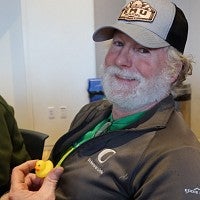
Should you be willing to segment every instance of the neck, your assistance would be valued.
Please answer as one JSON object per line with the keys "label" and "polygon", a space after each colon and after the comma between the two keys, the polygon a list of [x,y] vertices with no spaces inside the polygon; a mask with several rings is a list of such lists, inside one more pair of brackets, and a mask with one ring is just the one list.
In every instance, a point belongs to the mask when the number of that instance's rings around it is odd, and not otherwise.
{"label": "neck", "polygon": [[125,117],[129,115],[132,115],[136,113],[141,112],[148,110],[153,107],[153,106],[157,104],[157,102],[153,102],[153,103],[143,106],[142,107],[131,110],[128,110],[124,108],[122,108],[116,105],[113,105],[112,113],[113,119],[116,119],[114,120]]}

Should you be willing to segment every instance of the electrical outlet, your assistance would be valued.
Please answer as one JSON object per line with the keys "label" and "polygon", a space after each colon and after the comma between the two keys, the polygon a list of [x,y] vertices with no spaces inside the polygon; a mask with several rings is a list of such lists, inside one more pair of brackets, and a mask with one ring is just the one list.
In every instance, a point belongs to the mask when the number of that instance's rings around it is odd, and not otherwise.
{"label": "electrical outlet", "polygon": [[48,107],[48,118],[51,119],[55,119],[55,108],[53,107]]}
{"label": "electrical outlet", "polygon": [[67,110],[66,106],[60,106],[60,116],[62,119],[66,119],[67,117]]}

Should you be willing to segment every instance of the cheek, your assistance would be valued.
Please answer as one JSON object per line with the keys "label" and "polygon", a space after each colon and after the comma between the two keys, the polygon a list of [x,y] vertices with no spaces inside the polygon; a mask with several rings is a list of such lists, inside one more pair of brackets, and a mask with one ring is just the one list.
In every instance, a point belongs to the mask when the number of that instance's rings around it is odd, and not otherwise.
{"label": "cheek", "polygon": [[142,76],[146,78],[150,78],[156,76],[160,74],[166,66],[164,59],[161,59],[157,60],[145,61],[138,63],[137,67],[138,66],[141,66],[138,69],[138,70],[141,74]]}
{"label": "cheek", "polygon": [[109,51],[105,57],[105,67],[109,66],[114,65],[115,55],[113,54]]}
{"label": "cheek", "polygon": [[162,49],[153,51],[152,50],[151,57],[145,60],[143,59],[142,61],[144,62],[138,63],[140,64],[137,66],[141,66],[140,69],[138,69],[143,76],[147,78],[150,78],[158,75],[162,73],[163,69],[166,68],[167,64],[167,54],[165,50],[166,49]]}
{"label": "cheek", "polygon": [[156,73],[157,75],[157,67],[154,66],[156,65],[151,64],[153,63],[143,61],[139,61],[136,63],[135,61],[135,66],[137,66],[137,71],[145,78],[149,78],[155,75]]}

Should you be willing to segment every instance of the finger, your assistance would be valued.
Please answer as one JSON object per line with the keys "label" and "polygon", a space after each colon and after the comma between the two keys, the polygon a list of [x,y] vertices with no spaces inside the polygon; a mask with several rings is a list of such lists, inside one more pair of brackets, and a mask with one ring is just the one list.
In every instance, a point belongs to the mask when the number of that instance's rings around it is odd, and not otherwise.
{"label": "finger", "polygon": [[11,189],[14,190],[22,189],[26,188],[25,179],[26,175],[33,169],[34,169],[35,165],[37,160],[31,160],[29,161],[28,161],[14,168],[12,172],[11,181],[11,187],[12,185]]}
{"label": "finger", "polygon": [[35,191],[39,190],[42,184],[44,179],[40,178],[37,177],[36,174],[29,173],[25,178],[25,183],[30,191]]}
{"label": "finger", "polygon": [[64,169],[61,167],[57,167],[53,169],[53,171],[52,169],[48,175],[44,180],[44,182],[40,190],[44,192],[50,191],[54,192],[52,191],[55,191],[56,185],[60,177],[63,172]]}

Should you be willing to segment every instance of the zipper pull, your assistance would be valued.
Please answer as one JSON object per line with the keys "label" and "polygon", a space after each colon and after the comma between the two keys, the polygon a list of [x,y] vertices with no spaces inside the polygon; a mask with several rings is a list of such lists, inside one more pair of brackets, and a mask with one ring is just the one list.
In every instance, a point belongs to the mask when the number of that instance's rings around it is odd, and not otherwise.
{"label": "zipper pull", "polygon": [[108,128],[108,126],[109,128],[112,123],[110,122],[106,122],[97,132],[95,135],[95,137],[100,135],[104,133]]}

